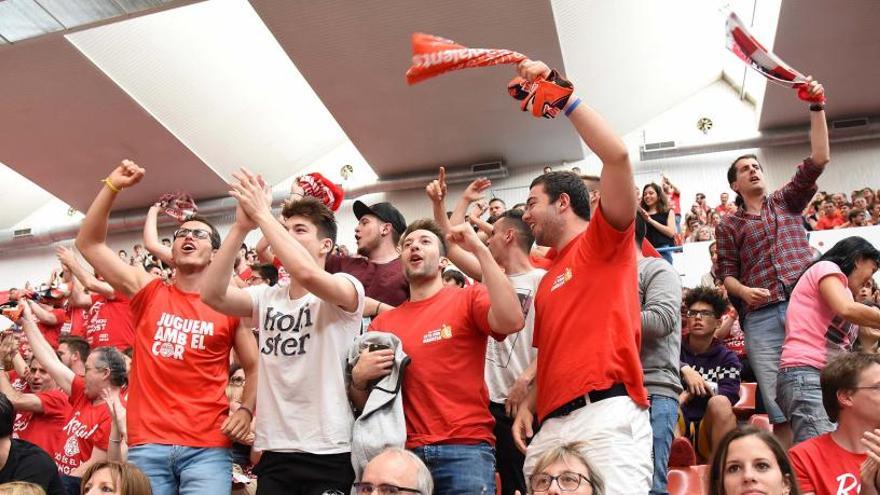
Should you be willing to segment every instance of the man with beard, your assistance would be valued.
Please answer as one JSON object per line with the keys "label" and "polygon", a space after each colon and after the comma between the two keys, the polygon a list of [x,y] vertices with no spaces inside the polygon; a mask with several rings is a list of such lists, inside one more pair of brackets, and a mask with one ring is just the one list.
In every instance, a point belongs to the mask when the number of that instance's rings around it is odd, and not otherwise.
{"label": "man with beard", "polygon": [[[174,233],[171,251],[176,274],[171,284],[120,260],[106,244],[108,219],[115,197],[142,180],[145,170],[127,159],[102,181],[103,186],[87,212],[75,244],[83,256],[114,289],[130,299],[131,316],[135,326],[134,359],[131,366],[130,395],[127,412],[129,459],[149,476],[154,494],[199,493],[230,494],[229,474],[232,470],[229,440],[244,441],[250,429],[256,391],[257,345],[249,328],[239,327],[238,318],[228,317],[203,304],[200,297],[205,272],[220,244],[220,237],[215,227],[204,218],[193,216],[186,219]],[[246,376],[241,407],[230,416],[225,391],[227,383],[230,351],[233,347]]]}
{"label": "man with beard", "polygon": [[[406,228],[405,218],[391,203],[383,202],[368,206],[360,201],[354,201],[353,210],[359,222],[355,230],[358,257],[349,257],[334,255],[327,258],[326,269],[329,273],[347,273],[356,277],[364,286],[366,296],[387,305],[398,306],[409,297],[409,289],[403,274],[400,257],[397,248],[401,234]],[[378,309],[378,304],[368,304],[364,316],[374,316]]]}
{"label": "man with beard", "polygon": [[[626,146],[599,114],[573,94],[565,104],[564,112],[587,146],[602,160],[599,204],[595,212],[590,211],[589,191],[580,177],[570,173],[548,173],[537,178],[531,183],[524,220],[531,228],[537,244],[551,247],[548,270],[538,288],[535,304],[534,346],[538,348],[537,385],[530,390],[529,398],[520,406],[513,430],[521,450],[525,450],[525,437],[531,437],[535,411],[542,426],[526,451],[525,472],[527,479],[544,452],[562,443],[586,441],[588,455],[600,468],[611,494],[644,494],[650,490],[653,467],[651,460],[652,440],[647,397],[639,354],[640,316],[636,254],[632,248],[636,210],[635,182]],[[527,60],[517,65],[521,77],[540,83],[553,75],[545,63]]]}
{"label": "man with beard", "polygon": [[[406,447],[422,459],[430,470],[435,482],[435,493],[442,495],[468,493],[495,493],[495,475],[493,423],[484,376],[487,340],[491,333],[498,337],[519,331],[524,325],[523,311],[518,296],[507,277],[469,225],[461,224],[452,227],[446,237],[432,220],[420,220],[410,225],[403,234],[401,258],[412,297],[395,309],[380,314],[371,324],[370,330],[388,332],[398,337],[411,361],[405,373],[403,385],[403,404],[407,435]],[[369,394],[369,383],[389,373],[394,356],[391,350],[365,350],[354,367],[349,392],[355,407],[362,408]],[[480,265],[483,282],[463,289],[443,286],[442,276],[447,240],[475,255]]]}

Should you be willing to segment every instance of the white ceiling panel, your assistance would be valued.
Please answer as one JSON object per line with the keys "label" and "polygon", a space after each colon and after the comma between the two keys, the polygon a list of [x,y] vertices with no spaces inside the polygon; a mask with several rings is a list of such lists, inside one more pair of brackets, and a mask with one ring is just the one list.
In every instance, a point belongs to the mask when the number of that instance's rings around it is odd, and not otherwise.
{"label": "white ceiling panel", "polygon": [[554,16],[567,72],[576,85],[577,90],[606,118],[621,135],[626,134],[710,84],[721,75],[721,56],[724,49],[724,22],[719,10],[720,2],[703,0],[654,1],[638,0],[552,0]]}
{"label": "white ceiling panel", "polygon": [[260,171],[272,183],[289,177],[325,153],[343,144],[348,139],[332,116],[247,2],[243,0],[213,0],[70,34],[67,38],[99,68],[222,177],[227,177],[242,165]]}

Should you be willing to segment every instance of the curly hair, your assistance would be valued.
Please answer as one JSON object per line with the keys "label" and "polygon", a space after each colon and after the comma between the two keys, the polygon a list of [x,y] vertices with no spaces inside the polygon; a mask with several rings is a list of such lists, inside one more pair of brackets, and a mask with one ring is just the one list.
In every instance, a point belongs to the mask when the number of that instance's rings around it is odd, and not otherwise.
{"label": "curly hair", "polygon": [[684,300],[685,307],[689,308],[694,304],[698,302],[709,304],[712,308],[715,318],[720,318],[727,309],[728,305],[721,292],[715,288],[704,286],[699,286],[689,291]]}

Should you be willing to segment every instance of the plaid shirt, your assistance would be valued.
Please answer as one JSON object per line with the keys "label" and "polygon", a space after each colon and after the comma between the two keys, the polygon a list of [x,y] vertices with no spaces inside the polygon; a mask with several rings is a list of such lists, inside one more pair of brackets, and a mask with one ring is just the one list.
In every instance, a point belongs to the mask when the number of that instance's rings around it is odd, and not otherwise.
{"label": "plaid shirt", "polygon": [[[769,289],[771,296],[762,306],[785,301],[797,280],[812,258],[812,253],[804,226],[802,213],[817,190],[816,181],[824,169],[807,157],[798,167],[791,181],[763,199],[760,216],[747,213],[741,206],[735,214],[725,215],[716,229],[717,252],[718,258],[716,272],[719,278],[734,277],[747,287]],[[760,307],[748,307],[738,298],[730,297],[742,318],[748,312]]]}

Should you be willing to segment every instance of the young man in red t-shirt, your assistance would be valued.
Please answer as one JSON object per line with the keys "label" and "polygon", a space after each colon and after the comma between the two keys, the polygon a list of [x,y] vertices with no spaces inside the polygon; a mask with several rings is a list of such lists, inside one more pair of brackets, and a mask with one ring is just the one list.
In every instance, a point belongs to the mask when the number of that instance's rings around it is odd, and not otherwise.
{"label": "young man in red t-shirt", "polygon": [[829,361],[821,374],[821,391],[823,403],[830,420],[838,423],[837,430],[803,442],[790,449],[789,455],[803,495],[864,495],[876,495],[880,486],[880,475],[877,461],[880,457],[880,355],[853,353],[842,355]]}
{"label": "young man in red t-shirt", "polygon": [[[431,470],[437,494],[495,493],[495,477],[493,418],[489,409],[489,399],[484,377],[487,342],[490,333],[503,335],[519,331],[524,325],[522,306],[510,281],[468,223],[450,227],[448,240],[475,255],[481,267],[482,282],[463,289],[444,286],[442,279],[443,263],[440,258],[446,255],[446,241],[440,228],[431,220],[419,220],[410,225],[402,235],[401,256],[405,276],[409,283],[410,299],[395,309],[383,313],[374,319],[368,330],[392,333],[400,339],[404,350],[412,360],[404,375],[403,405],[407,434],[406,446],[422,459]],[[353,370],[349,392],[353,403],[360,408],[367,402],[369,382],[389,373],[394,356],[390,349],[372,352],[364,351]]]}
{"label": "young man in red t-shirt", "polygon": [[[221,314],[201,302],[199,293],[205,271],[220,243],[220,237],[213,225],[201,217],[189,217],[175,233],[171,251],[177,274],[170,285],[140,268],[125,263],[106,244],[107,222],[116,195],[135,185],[143,178],[145,170],[126,159],[103,181],[104,185],[89,208],[76,241],[76,248],[116,291],[129,298],[135,330],[134,358],[132,362],[127,415],[130,460],[149,476],[154,494],[198,493],[229,494],[231,489],[229,478],[231,470],[230,439],[245,441],[251,423],[256,387],[257,346],[250,329],[238,326],[238,319]],[[233,347],[246,375],[241,407],[229,416],[225,390],[228,379],[229,354]]]}
{"label": "young man in red t-shirt", "polygon": [[71,306],[77,308],[89,308],[84,323],[84,336],[90,347],[111,346],[121,351],[133,346],[134,332],[128,297],[117,291],[108,283],[100,280],[86,270],[80,265],[72,251],[60,245],[56,250],[57,257],[62,264],[75,278],[78,283],[73,283],[69,300]]}
{"label": "young man in red t-shirt", "polygon": [[71,410],[62,427],[60,436],[54,443],[52,455],[59,469],[63,482],[70,492],[79,488],[81,478],[90,465],[107,460],[111,427],[111,413],[101,395],[106,391],[115,395],[119,395],[119,389],[126,384],[127,376],[125,362],[120,352],[111,347],[104,347],[93,350],[87,359],[85,376],[79,376],[63,364],[37,327],[33,313],[25,307],[21,320],[21,324],[33,347],[34,359],[44,366],[46,370],[61,390],[67,395]]}
{"label": "young man in red t-shirt", "polygon": [[[31,359],[28,383],[31,392],[21,392],[12,385],[6,372],[0,372],[0,391],[8,397],[18,413],[13,427],[14,437],[29,441],[52,455],[64,426],[71,413],[71,408],[67,394],[60,389],[46,369],[37,359]],[[5,362],[11,347],[0,343],[0,363]],[[10,336],[3,339],[14,337]]]}
{"label": "young man in red t-shirt", "polygon": [[[588,147],[602,160],[599,206],[595,212],[590,212],[588,191],[580,178],[568,173],[554,172],[540,176],[531,183],[524,220],[530,226],[538,245],[552,247],[547,256],[551,263],[538,289],[535,304],[534,346],[538,348],[537,384],[519,409],[513,430],[521,449],[525,450],[524,436],[531,436],[534,413],[543,425],[528,448],[524,470],[527,478],[543,453],[561,443],[585,440],[587,453],[615,493],[648,493],[653,470],[651,458],[652,440],[647,397],[639,354],[640,334],[640,302],[638,297],[636,256],[632,247],[636,209],[635,184],[626,146],[596,112],[572,94],[566,105],[565,113]],[[525,61],[517,66],[521,76],[530,81],[552,74],[543,62]]]}

